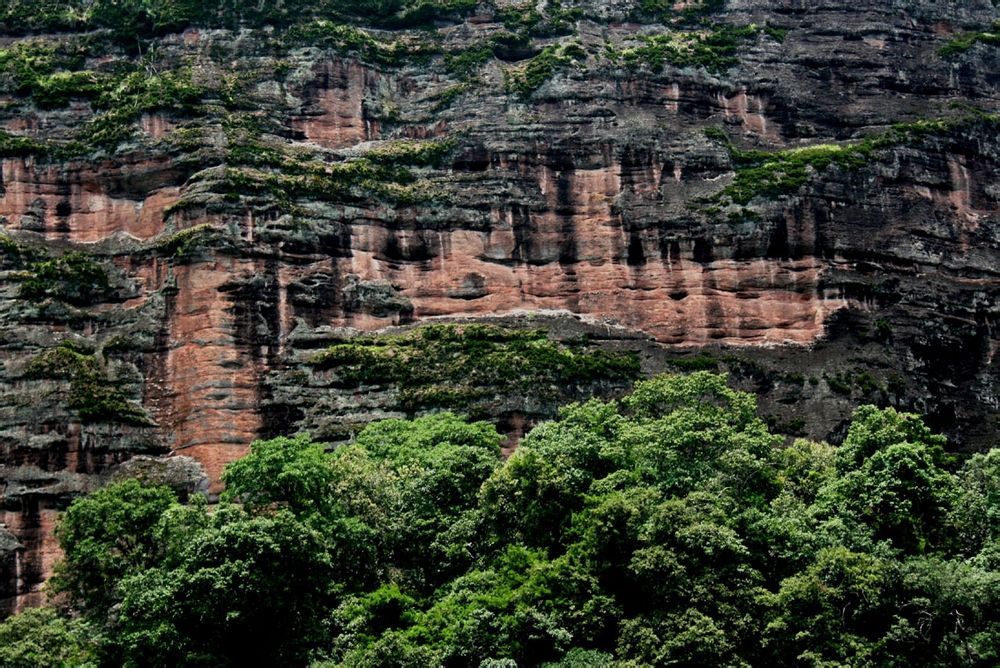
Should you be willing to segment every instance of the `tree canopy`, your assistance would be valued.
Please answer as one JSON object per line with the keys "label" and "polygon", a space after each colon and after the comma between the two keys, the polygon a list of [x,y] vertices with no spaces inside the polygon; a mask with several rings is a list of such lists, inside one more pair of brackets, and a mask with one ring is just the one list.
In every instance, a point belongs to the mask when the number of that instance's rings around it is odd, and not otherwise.
{"label": "tree canopy", "polygon": [[1000,657],[1000,456],[996,450],[956,462],[918,416],[868,406],[859,408],[841,447],[774,436],[757,416],[755,396],[728,388],[725,376],[704,372],[644,380],[621,402],[592,401],[564,406],[558,419],[535,427],[508,460],[500,456],[501,437],[492,426],[446,413],[372,423],[351,444],[330,451],[303,436],[256,442],[247,457],[226,469],[226,495],[216,508],[198,500],[183,506],[168,490],[120,482],[73,503],[58,531],[66,556],[53,585],[67,597],[74,615],[34,611],[0,624],[0,640],[23,628],[37,643],[0,644],[2,665],[61,665],[78,657],[95,665],[161,666],[242,665],[453,666],[882,665],[993,666]]}

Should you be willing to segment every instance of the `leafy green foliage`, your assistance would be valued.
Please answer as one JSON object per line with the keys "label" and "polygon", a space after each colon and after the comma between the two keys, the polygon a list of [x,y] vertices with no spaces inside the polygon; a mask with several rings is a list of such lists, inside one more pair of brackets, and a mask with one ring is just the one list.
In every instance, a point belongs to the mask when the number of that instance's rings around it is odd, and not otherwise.
{"label": "leafy green foliage", "polygon": [[12,134],[4,130],[0,130],[0,157],[21,157],[33,154],[42,153],[46,150],[45,145],[28,137]]}
{"label": "leafy green foliage", "polygon": [[124,42],[137,36],[149,36],[179,31],[190,26],[237,29],[242,27],[281,26],[293,25],[305,20],[334,17],[344,21],[362,19],[394,27],[421,26],[440,20],[453,20],[473,10],[476,4],[475,0],[286,0],[272,3],[246,2],[239,0],[10,0],[0,12],[0,20],[10,30],[18,33],[67,29],[104,29]]}
{"label": "leafy green foliage", "polygon": [[20,243],[6,234],[1,234],[0,239],[0,264],[4,269],[23,268],[38,259],[40,254],[39,250]]}
{"label": "leafy green foliage", "polygon": [[[382,22],[389,27],[397,28],[427,26],[433,26],[436,21],[456,21],[475,10],[479,0],[411,0],[404,4],[402,10],[393,15],[383,18]],[[362,12],[360,16],[365,16],[366,12]]]}
{"label": "leafy green foliage", "polygon": [[333,471],[328,465],[325,449],[321,445],[311,443],[307,437],[301,436],[296,438],[279,438],[253,443],[251,456],[233,463],[225,470],[226,498],[240,500],[248,510],[258,510],[270,507],[288,508],[297,514],[330,514],[329,490],[333,481]]}
{"label": "leafy green foliage", "polygon": [[176,261],[185,261],[197,256],[202,251],[207,248],[218,249],[225,244],[222,230],[210,224],[200,224],[179,231],[159,241],[156,246],[157,250],[167,256],[171,257]]}
{"label": "leafy green foliage", "polygon": [[568,67],[575,62],[585,60],[586,54],[578,44],[574,43],[552,45],[545,48],[525,65],[507,70],[504,74],[506,91],[526,98],[559,71]]}
{"label": "leafy green foliage", "polygon": [[609,55],[615,60],[634,70],[643,64],[655,72],[661,71],[666,64],[676,67],[701,67],[714,72],[722,72],[738,64],[737,52],[742,43],[763,33],[766,29],[755,24],[740,27],[723,26],[710,31],[670,31],[660,34],[643,37],[643,45],[617,51],[609,50]]}
{"label": "leafy green foliage", "polygon": [[4,25],[6,30],[12,33],[43,32],[78,28],[83,24],[85,14],[82,2],[69,0],[7,0],[0,9],[0,24]]}
{"label": "leafy green foliage", "polygon": [[560,344],[549,339],[543,330],[512,330],[486,325],[430,325],[399,335],[363,337],[333,346],[315,356],[311,362],[319,369],[333,369],[344,384],[394,384],[399,386],[401,402],[409,410],[430,406],[470,409],[477,413],[476,407],[494,397],[521,392],[544,400],[553,399],[561,388],[600,380],[629,381],[638,375],[638,361],[633,354],[619,354]]}
{"label": "leafy green foliage", "polygon": [[407,37],[390,41],[379,39],[368,32],[357,27],[324,19],[318,19],[291,27],[282,36],[282,41],[289,46],[307,46],[328,48],[339,52],[356,54],[364,61],[387,66],[398,66],[412,62],[420,62],[437,53],[439,49],[436,44],[426,39]]}
{"label": "leafy green foliage", "polygon": [[52,108],[65,106],[70,98],[92,96],[98,92],[98,77],[94,72],[78,70],[84,64],[84,51],[81,47],[30,39],[14,43],[10,48],[0,50],[0,72],[7,81],[7,88],[18,94],[31,95],[42,108]]}
{"label": "leafy green foliage", "polygon": [[977,44],[982,44],[994,46],[1000,46],[1000,21],[996,21],[989,30],[977,31],[964,33],[950,39],[944,46],[939,49],[939,54],[944,57],[951,58],[958,56],[965,53]]}
{"label": "leafy green foliage", "polygon": [[831,167],[849,171],[861,169],[875,159],[877,151],[895,146],[911,144],[928,137],[943,136],[977,125],[985,125],[991,128],[1000,127],[1000,116],[981,113],[945,119],[930,119],[898,124],[881,134],[848,144],[823,144],[772,152],[756,150],[741,150],[732,145],[725,134],[714,128],[707,130],[706,134],[711,139],[724,142],[729,150],[736,172],[733,182],[708,200],[714,204],[727,203],[745,205],[759,197],[774,198],[794,194],[815,175]]}
{"label": "leafy green foliage", "polygon": [[130,480],[103,489],[72,505],[62,517],[57,530],[57,536],[66,555],[53,581],[54,588],[67,594],[73,602],[96,614],[105,614],[117,599],[116,592],[122,578],[131,571],[149,568],[163,556],[154,528],[166,510],[177,504],[176,495],[166,487],[144,487],[138,481]]}
{"label": "leafy green foliage", "polygon": [[679,4],[670,0],[642,0],[638,4],[638,15],[643,16],[650,16],[665,21],[687,21],[695,19],[702,19],[705,15],[718,12],[725,8],[726,0],[695,0],[683,4],[683,8],[678,10]]}
{"label": "leafy green foliage", "polygon": [[119,386],[108,379],[106,374],[95,357],[81,352],[68,345],[64,344],[47,350],[32,358],[27,367],[25,375],[29,378],[40,379],[65,379],[70,381],[67,403],[69,407],[77,410],[80,418],[84,423],[101,422],[114,422],[144,426],[151,425],[150,418],[141,407],[129,401]]}
{"label": "leafy green foliage", "polygon": [[561,0],[551,0],[540,7],[537,3],[527,2],[502,6],[497,8],[497,17],[505,26],[509,30],[515,33],[526,37],[531,35],[540,36],[551,36],[564,35],[572,32],[574,22],[584,14],[580,8],[568,8],[563,6]]}
{"label": "leafy green foliage", "polygon": [[61,616],[52,608],[39,608],[27,610],[0,623],[0,664],[6,668],[29,668],[71,666],[84,668],[97,666],[97,638],[92,627],[79,619],[71,619]]}
{"label": "leafy green foliage", "polygon": [[134,132],[133,122],[143,113],[168,108],[182,109],[190,107],[200,101],[205,91],[202,87],[193,83],[191,70],[183,69],[154,74],[138,70],[133,71],[121,78],[112,80],[102,89],[94,105],[102,112],[87,123],[77,141],[93,146],[112,147],[129,138]]}
{"label": "leafy green foliage", "polygon": [[469,48],[460,52],[447,54],[444,61],[446,70],[464,80],[468,79],[484,64],[493,58],[493,48],[491,44],[483,43]]}
{"label": "leafy green foliage", "polygon": [[67,555],[56,583],[85,611],[83,620],[68,621],[49,612],[18,622],[45,641],[79,627],[95,629],[91,645],[107,663],[130,665],[244,665],[251,663],[338,665],[551,666],[664,665],[995,665],[1000,647],[1000,579],[997,451],[971,457],[957,473],[939,438],[917,416],[868,406],[859,409],[840,448],[801,440],[784,447],[757,416],[756,397],[729,388],[724,375],[700,372],[642,381],[620,402],[589,401],[564,407],[559,419],[536,427],[507,461],[500,459],[501,436],[490,426],[447,414],[372,423],[350,444],[330,452],[303,436],[259,442],[226,472],[227,494],[213,512],[201,501],[185,507],[169,491],[128,482],[107,488],[72,504],[58,532]]}
{"label": "leafy green foliage", "polygon": [[32,262],[21,276],[17,277],[21,282],[20,297],[35,301],[52,298],[79,305],[91,304],[106,296],[110,290],[110,282],[106,271],[91,255],[77,251],[71,251],[59,257]]}
{"label": "leafy green foliage", "polygon": [[153,73],[132,62],[118,62],[112,71],[82,70],[87,49],[82,45],[72,46],[37,40],[23,40],[0,52],[0,81],[4,82],[4,88],[17,95],[29,96],[41,108],[65,107],[73,98],[89,98],[96,113],[81,125],[71,140],[64,142],[42,142],[4,132],[0,137],[0,154],[7,155],[41,154],[61,158],[86,155],[97,149],[109,149],[132,137],[136,131],[135,122],[141,114],[162,109],[189,110],[201,101],[207,89],[193,83],[190,70],[184,68]]}
{"label": "leafy green foliage", "polygon": [[[176,507],[159,526],[173,534],[161,543],[165,550],[164,560],[145,569],[134,569],[120,582],[121,606],[116,614],[118,635],[113,641],[128,665],[168,666],[183,665],[294,665],[301,662],[310,646],[323,640],[322,616],[330,597],[327,588],[333,570],[322,534],[294,519],[288,512],[250,515],[236,506],[226,506],[207,516],[202,506],[188,512],[195,516],[183,517],[184,512]],[[175,515],[181,515],[181,526],[177,528]]]}
{"label": "leafy green foliage", "polygon": [[455,146],[451,141],[392,141],[375,148],[359,157],[332,164],[321,161],[315,156],[291,153],[282,145],[265,145],[252,136],[243,136],[231,142],[227,156],[227,165],[220,183],[213,184],[234,199],[264,195],[270,205],[293,210],[295,199],[302,197],[341,203],[362,201],[366,198],[376,196],[384,200],[403,202],[429,201],[437,195],[425,180],[419,179],[413,168],[438,166]]}
{"label": "leafy green foliage", "polygon": [[868,145],[841,145],[825,144],[771,153],[752,151],[733,151],[733,158],[737,168],[736,179],[723,191],[726,198],[737,204],[747,204],[756,197],[774,197],[796,192],[816,173],[821,172],[832,165],[848,170],[855,170],[867,164],[872,148]]}

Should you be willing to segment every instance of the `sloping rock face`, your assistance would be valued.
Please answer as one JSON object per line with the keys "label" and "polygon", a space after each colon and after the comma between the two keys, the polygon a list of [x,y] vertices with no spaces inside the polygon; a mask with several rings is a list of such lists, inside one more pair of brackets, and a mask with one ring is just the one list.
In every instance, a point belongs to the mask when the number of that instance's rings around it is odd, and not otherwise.
{"label": "sloping rock face", "polygon": [[[419,29],[374,30],[306,18],[298,26],[219,27],[210,21],[142,40],[120,39],[90,27],[32,34],[22,27],[3,37],[0,154],[0,361],[0,614],[34,603],[58,553],[52,532],[57,512],[75,497],[125,470],[147,471],[134,457],[188,456],[202,467],[215,494],[222,470],[256,438],[306,429],[335,442],[368,420],[421,410],[401,403],[394,383],[351,383],[314,364],[316,353],[359,333],[439,321],[547,328],[555,338],[637,355],[644,373],[695,368],[726,368],[736,384],[762,393],[761,411],[783,432],[837,440],[854,405],[875,402],[921,411],[963,451],[994,444],[998,421],[998,278],[1000,274],[1000,49],[986,35],[999,14],[991,1],[664,3],[654,16],[628,1],[524,5],[496,1]],[[515,435],[551,414],[560,400],[625,391],[627,382],[607,379],[536,395],[497,397],[490,416]],[[189,491],[202,486],[186,459],[177,471]]]}

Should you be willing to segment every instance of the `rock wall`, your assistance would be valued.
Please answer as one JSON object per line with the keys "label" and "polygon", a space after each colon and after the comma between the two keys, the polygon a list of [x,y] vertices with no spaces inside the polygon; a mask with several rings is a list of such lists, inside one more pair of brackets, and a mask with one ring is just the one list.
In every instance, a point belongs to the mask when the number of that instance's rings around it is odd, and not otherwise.
{"label": "rock wall", "polygon": [[[563,3],[581,10],[555,28],[510,27],[496,4],[426,30],[330,32],[326,23],[303,39],[279,28],[249,26],[239,31],[197,27],[151,39],[139,58],[132,45],[81,33],[5,37],[5,49],[33,41],[88,49],[83,68],[110,83],[104,98],[83,92],[52,108],[8,77],[0,114],[0,219],[5,235],[0,296],[0,613],[36,603],[57,552],[51,531],[58,510],[138,456],[185,455],[200,463],[217,493],[221,471],[257,437],[305,430],[336,440],[369,419],[405,413],[391,387],[346,387],[308,362],[318,350],[349,335],[438,319],[549,327],[555,336],[638,353],[645,373],[707,365],[730,371],[734,383],[762,393],[761,411],[783,432],[837,440],[854,405],[872,401],[921,411],[963,451],[995,444],[998,420],[998,276],[1000,272],[1000,125],[997,121],[1000,50],[984,42],[946,58],[940,50],[957,34],[987,28],[998,14],[991,2],[767,2],[732,0],[713,13],[642,18],[630,2]],[[726,196],[769,162],[750,151],[765,151],[802,173],[741,202]],[[795,162],[798,147],[855,145],[880,137],[858,160]],[[551,414],[554,404],[523,406],[514,401],[494,416],[514,434]],[[76,282],[101,282],[52,261],[74,251],[86,253],[108,284],[81,297]],[[80,368],[40,371],[39,357],[55,349],[73,350]],[[738,30],[731,55],[713,42],[701,61],[695,47],[727,26]],[[122,68],[142,66],[142,78],[118,81]],[[674,46],[656,51],[657,36],[680,34]],[[86,413],[87,392],[97,392],[101,411]]]}

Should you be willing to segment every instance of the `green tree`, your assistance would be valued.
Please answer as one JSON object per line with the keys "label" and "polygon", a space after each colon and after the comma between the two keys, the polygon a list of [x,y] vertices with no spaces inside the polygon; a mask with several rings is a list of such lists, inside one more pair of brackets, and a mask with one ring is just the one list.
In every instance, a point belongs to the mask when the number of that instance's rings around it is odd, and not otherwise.
{"label": "green tree", "polygon": [[837,452],[838,467],[841,472],[858,469],[866,459],[889,446],[906,442],[925,445],[935,464],[941,465],[946,458],[943,448],[946,442],[945,438],[932,432],[918,415],[910,413],[901,413],[892,408],[880,409],[871,405],[864,405],[855,410],[846,439]]}
{"label": "green tree", "polygon": [[376,465],[377,474],[369,474],[369,479],[377,481],[381,488],[371,490],[371,498],[377,498],[382,505],[377,512],[379,519],[369,519],[370,524],[379,528],[386,536],[386,557],[395,569],[402,569],[403,577],[420,590],[435,586],[458,573],[455,569],[469,564],[445,537],[454,538],[457,523],[476,507],[480,487],[500,464],[500,445],[502,438],[493,426],[483,422],[470,423],[450,413],[441,413],[411,420],[387,420],[372,424],[359,433],[354,444],[337,453],[338,461],[351,456],[355,450],[363,451]]}
{"label": "green tree", "polygon": [[98,665],[99,630],[81,620],[66,618],[52,608],[35,608],[13,616],[0,623],[0,664],[6,668],[60,668],[64,666],[85,667]]}
{"label": "green tree", "polygon": [[321,444],[313,443],[306,435],[293,438],[281,437],[253,443],[247,456],[228,465],[222,477],[226,487],[223,497],[229,500],[238,500],[250,510],[259,510],[265,508],[286,508],[299,517],[317,514],[330,516],[336,503],[331,487],[335,478],[330,456]]}
{"label": "green tree", "polygon": [[[957,478],[957,495],[949,520],[950,526],[955,532],[959,550],[968,557],[987,550],[1000,557],[1000,448],[986,453],[975,454],[965,463]],[[1000,566],[1000,561],[996,561],[994,567]]]}
{"label": "green tree", "polygon": [[932,434],[918,416],[898,413],[893,409],[880,410],[870,406],[863,406],[857,410],[845,443],[837,453],[839,477],[824,487],[818,504],[835,517],[868,530],[869,536],[862,538],[860,530],[855,537],[861,540],[890,541],[895,547],[910,552],[923,552],[944,542],[947,537],[947,527],[944,521],[955,500],[956,488],[954,478],[942,465],[948,460],[943,451],[943,439]]}
{"label": "green tree", "polygon": [[[38,639],[16,643],[9,656],[59,657],[51,639],[66,637],[67,650],[115,666],[298,664],[321,657],[330,666],[866,665],[993,666],[1000,660],[1000,600],[1000,466],[997,451],[972,456],[956,474],[943,442],[918,416],[870,407],[859,408],[842,447],[799,440],[786,446],[758,419],[755,397],[728,387],[725,375],[700,373],[642,381],[619,402],[590,401],[562,408],[558,419],[535,427],[508,461],[500,458],[501,437],[492,426],[446,413],[373,423],[334,452],[304,436],[255,442],[248,456],[227,469],[224,501],[213,509],[201,496],[182,506],[169,491],[124,482],[74,502],[58,530],[67,554],[56,582],[87,615],[79,621],[56,616],[16,622]],[[76,632],[94,634],[78,644]]]}
{"label": "green tree", "polygon": [[125,665],[142,666],[209,665],[293,665],[303,663],[310,649],[324,640],[323,622],[333,601],[330,558],[321,536],[286,511],[256,517],[237,507],[226,505],[214,512],[206,526],[185,537],[183,545],[175,547],[171,560],[152,568],[134,572],[121,581],[122,603],[116,615],[115,638]]}
{"label": "green tree", "polygon": [[167,487],[147,487],[134,480],[127,480],[104,488],[74,502],[63,515],[56,531],[64,555],[50,584],[55,591],[66,593],[74,604],[95,615],[104,615],[118,599],[117,588],[122,578],[130,572],[154,566],[164,554],[163,545],[157,539],[155,529],[164,513],[179,504],[175,493]]}
{"label": "green tree", "polygon": [[775,615],[766,627],[764,641],[774,665],[873,665],[877,647],[873,639],[891,609],[885,595],[895,574],[891,565],[875,556],[853,552],[843,547],[822,549],[808,568],[782,582],[779,591],[770,598]]}

